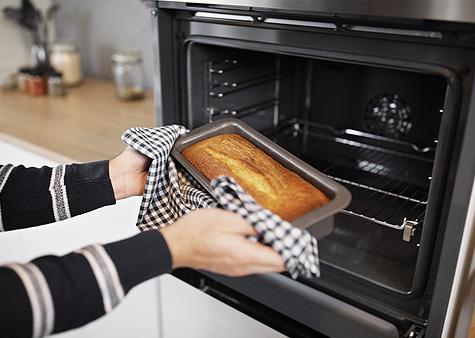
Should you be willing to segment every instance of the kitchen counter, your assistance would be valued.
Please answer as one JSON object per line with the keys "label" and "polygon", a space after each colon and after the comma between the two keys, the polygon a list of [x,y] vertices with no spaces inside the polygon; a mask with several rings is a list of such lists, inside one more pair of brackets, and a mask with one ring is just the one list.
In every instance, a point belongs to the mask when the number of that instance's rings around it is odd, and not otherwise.
{"label": "kitchen counter", "polygon": [[64,97],[33,97],[18,91],[0,92],[0,133],[22,140],[74,160],[84,162],[111,158],[120,153],[124,146],[120,139],[122,132],[127,128],[139,126],[151,127],[155,126],[155,115],[152,94],[148,92],[145,100],[128,102],[120,101],[115,95],[115,85],[111,82],[93,79],[86,79],[82,85],[69,90],[68,95]]}

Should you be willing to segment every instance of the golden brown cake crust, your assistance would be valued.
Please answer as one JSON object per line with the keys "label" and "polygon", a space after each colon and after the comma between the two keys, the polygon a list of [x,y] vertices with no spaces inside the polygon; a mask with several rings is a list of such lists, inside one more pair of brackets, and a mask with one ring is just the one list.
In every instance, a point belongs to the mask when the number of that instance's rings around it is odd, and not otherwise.
{"label": "golden brown cake crust", "polygon": [[287,169],[243,137],[236,134],[223,134],[203,140],[188,147],[182,151],[182,155],[207,178],[211,180],[221,175],[231,176],[242,186],[245,191],[255,198],[258,203],[288,221],[292,221],[302,215],[329,202],[329,198],[321,191],[295,173]]}

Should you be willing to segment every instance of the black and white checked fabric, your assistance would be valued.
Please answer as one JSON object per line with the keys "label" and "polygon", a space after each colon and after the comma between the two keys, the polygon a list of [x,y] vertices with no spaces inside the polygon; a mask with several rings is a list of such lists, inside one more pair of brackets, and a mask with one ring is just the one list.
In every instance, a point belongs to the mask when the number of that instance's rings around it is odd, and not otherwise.
{"label": "black and white checked fabric", "polygon": [[293,278],[300,276],[308,278],[320,276],[319,259],[317,241],[308,231],[299,229],[293,226],[276,215],[269,210],[262,207],[248,194],[242,188],[232,177],[221,176],[211,181],[214,195],[221,207],[236,213],[241,216],[256,229],[259,234],[258,241],[271,247],[281,256],[287,269]]}
{"label": "black and white checked fabric", "polygon": [[185,214],[194,209],[199,208],[216,206],[216,201],[206,193],[197,188],[199,186],[188,173],[178,170],[174,162],[170,157],[171,150],[177,138],[188,131],[183,126],[174,125],[157,128],[131,128],[124,132],[122,139],[125,143],[146,156],[152,159],[137,220],[137,227],[142,231],[160,228],[172,223]]}
{"label": "black and white checked fabric", "polygon": [[303,277],[308,278],[320,276],[319,261],[317,241],[308,231],[299,229],[293,226],[268,210],[263,208],[236,183],[233,178],[222,176],[217,178],[212,181],[214,199],[206,192],[200,189],[200,186],[192,176],[177,166],[170,156],[171,150],[177,138],[188,131],[182,126],[173,125],[157,128],[131,128],[124,132],[122,139],[125,143],[141,153],[152,159],[142,200],[137,221],[137,227],[142,231],[160,228],[169,225],[193,209],[209,207],[220,207],[239,214],[259,232],[258,241],[271,247],[281,256],[292,278]]}

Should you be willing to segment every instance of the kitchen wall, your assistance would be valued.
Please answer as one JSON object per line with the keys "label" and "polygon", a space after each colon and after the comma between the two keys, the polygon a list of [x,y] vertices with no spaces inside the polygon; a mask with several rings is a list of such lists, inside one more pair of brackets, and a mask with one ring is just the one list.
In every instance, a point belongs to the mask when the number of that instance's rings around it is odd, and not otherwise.
{"label": "kitchen wall", "polygon": [[141,50],[143,54],[146,80],[146,85],[151,89],[153,76],[152,46],[149,10],[145,6],[140,0],[80,0],[55,0],[61,7],[57,20],[57,38],[74,40],[80,49],[84,71],[86,75],[107,79],[111,79],[111,54],[116,50],[133,48]]}

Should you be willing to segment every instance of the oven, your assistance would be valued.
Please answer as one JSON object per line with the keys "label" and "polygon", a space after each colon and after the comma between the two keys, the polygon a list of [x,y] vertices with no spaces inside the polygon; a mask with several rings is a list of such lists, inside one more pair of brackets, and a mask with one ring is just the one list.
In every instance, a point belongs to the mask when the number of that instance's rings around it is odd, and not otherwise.
{"label": "oven", "polygon": [[350,1],[346,3],[327,1],[245,1],[222,0],[214,3],[186,1],[148,1],[153,21],[155,60],[155,88],[157,119],[159,124],[179,123],[192,128],[230,116],[243,120],[286,149],[349,189],[353,196],[351,204],[336,216],[333,232],[318,241],[323,274],[321,278],[292,280],[285,274],[232,278],[186,269],[176,271],[175,275],[215,297],[292,337],[440,337],[451,319],[448,307],[457,290],[452,288],[460,255],[475,171],[475,89],[473,85],[475,60],[475,2],[460,0],[452,5],[426,0],[416,6],[407,1],[395,4],[378,1]]}

